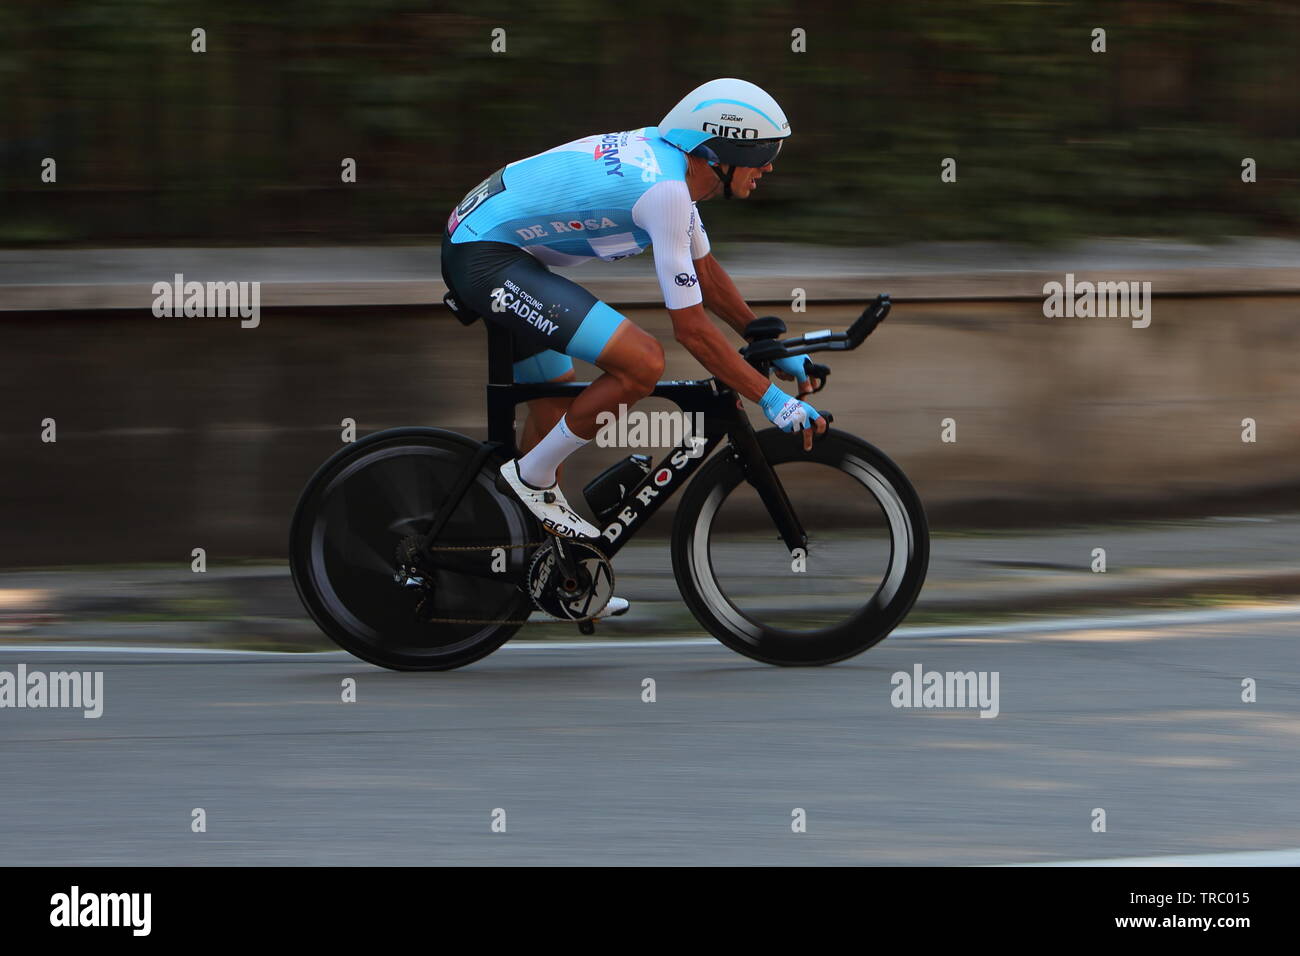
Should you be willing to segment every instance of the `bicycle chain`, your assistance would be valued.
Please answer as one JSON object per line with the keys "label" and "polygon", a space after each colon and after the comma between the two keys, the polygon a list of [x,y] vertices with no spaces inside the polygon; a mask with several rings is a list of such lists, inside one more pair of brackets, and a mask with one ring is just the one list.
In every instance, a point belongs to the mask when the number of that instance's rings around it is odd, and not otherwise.
{"label": "bicycle chain", "polygon": [[[512,625],[521,625],[529,623],[531,619],[503,619],[499,620],[447,618],[426,618],[420,617],[420,623],[485,624]],[[581,619],[584,620],[594,620],[593,618]],[[573,623],[582,623],[580,620]]]}
{"label": "bicycle chain", "polygon": [[548,542],[528,542],[521,544],[516,544],[473,546],[429,546],[425,549],[431,551],[473,551],[503,549],[536,548],[542,546]]}
{"label": "bicycle chain", "polygon": [[[518,619],[472,619],[450,618],[422,618],[418,619],[423,623],[483,624],[518,625],[538,622],[532,618]],[[601,617],[590,616],[569,621],[561,621],[547,618],[547,622],[580,624],[585,622],[601,620]]]}

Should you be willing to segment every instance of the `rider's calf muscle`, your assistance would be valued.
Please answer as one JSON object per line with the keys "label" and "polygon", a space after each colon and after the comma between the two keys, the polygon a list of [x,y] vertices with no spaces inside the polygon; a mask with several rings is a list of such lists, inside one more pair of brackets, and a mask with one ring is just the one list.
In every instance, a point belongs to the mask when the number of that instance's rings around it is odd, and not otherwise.
{"label": "rider's calf muscle", "polygon": [[[522,454],[526,454],[547,433],[554,427],[565,414],[573,400],[568,398],[534,399],[528,403],[529,411],[520,438],[519,447]],[[556,382],[572,381],[575,377],[574,371],[569,371],[564,375],[549,381]]]}

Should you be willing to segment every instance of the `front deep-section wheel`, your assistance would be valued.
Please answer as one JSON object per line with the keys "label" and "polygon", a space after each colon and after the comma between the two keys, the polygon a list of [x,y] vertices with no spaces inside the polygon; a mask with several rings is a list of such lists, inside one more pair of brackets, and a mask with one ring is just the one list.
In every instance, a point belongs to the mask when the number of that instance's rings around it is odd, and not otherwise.
{"label": "front deep-section wheel", "polygon": [[432,428],[400,428],[377,433],[339,451],[318,470],[301,495],[290,532],[290,560],[294,583],[307,610],[324,632],[343,648],[365,661],[397,670],[443,670],[462,666],[489,654],[510,638],[533,607],[520,585],[539,534],[534,519],[514,498],[499,491],[493,478],[501,459],[489,456],[431,547],[431,559],[423,559],[415,550],[428,535],[436,512],[476,456],[480,443],[459,434]]}
{"label": "front deep-section wheel", "polygon": [[759,446],[785,490],[808,539],[807,549],[791,553],[778,535],[764,504],[746,478],[735,448],[727,446],[701,469],[689,486],[675,516],[672,547],[673,571],[686,604],[704,627],[727,647],[757,660],[777,665],[821,665],[852,657],[884,639],[904,619],[921,590],[929,564],[928,528],[920,499],[903,473],[879,448],[834,428],[816,438],[812,452],[803,451],[801,437],[771,429],[758,433]]}

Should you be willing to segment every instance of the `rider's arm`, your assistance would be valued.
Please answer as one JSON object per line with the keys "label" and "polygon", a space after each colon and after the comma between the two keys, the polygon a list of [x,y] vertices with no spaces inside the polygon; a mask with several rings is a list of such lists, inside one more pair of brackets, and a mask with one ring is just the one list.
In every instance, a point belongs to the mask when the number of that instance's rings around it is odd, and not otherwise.
{"label": "rider's arm", "polygon": [[[730,276],[711,253],[709,241],[697,214],[694,231],[691,238],[691,253],[705,307],[720,317],[743,336],[748,325],[756,317]],[[820,379],[808,377],[803,359],[792,358],[775,361],[772,365],[780,378],[789,379],[793,376],[799,379],[798,391],[802,396],[820,387]]]}
{"label": "rider's arm", "polygon": [[[817,419],[820,432],[827,426],[811,406],[793,399],[771,383],[744,360],[710,320],[704,310],[693,254],[707,256],[707,241],[698,225],[698,214],[683,181],[665,180],[654,185],[643,194],[633,208],[633,219],[650,237],[654,253],[656,271],[673,324],[675,337],[709,371],[744,397],[761,405],[768,418],[787,429],[801,427],[801,421]],[[804,435],[805,448],[811,447],[811,432]]]}
{"label": "rider's arm", "polygon": [[766,378],[743,360],[706,314],[692,255],[702,248],[707,256],[707,242],[698,228],[698,215],[684,182],[664,180],[645,192],[633,208],[633,219],[650,237],[658,276],[666,305],[673,322],[675,338],[711,373],[749,400],[759,402],[770,385]]}
{"label": "rider's arm", "polygon": [[744,397],[759,404],[767,418],[785,431],[803,431],[803,448],[811,450],[814,430],[820,434],[826,431],[827,423],[816,409],[802,401],[791,397],[746,362],[708,317],[702,305],[698,304],[684,309],[669,309],[676,339],[710,372]]}
{"label": "rider's arm", "polygon": [[735,347],[710,320],[701,303],[685,308],[668,310],[672,320],[675,338],[713,375],[720,379],[750,401],[759,402],[770,387],[769,380],[741,358]]}
{"label": "rider's arm", "polygon": [[657,276],[667,309],[685,309],[703,301],[691,253],[697,215],[685,183],[678,180],[663,180],[651,187],[637,200],[632,210],[633,221],[650,237]]}
{"label": "rider's arm", "polygon": [[729,275],[711,253],[711,245],[697,207],[694,203],[693,219],[689,231],[690,254],[699,282],[705,308],[719,316],[742,335],[746,325],[756,317]]}
{"label": "rider's arm", "polygon": [[693,260],[702,293],[705,307],[724,320],[739,333],[743,334],[745,327],[757,317],[747,304],[730,276],[710,252],[706,252],[703,257]]}
{"label": "rider's arm", "polygon": [[744,329],[756,316],[746,302],[730,276],[711,253],[711,244],[699,214],[697,205],[693,204],[693,214],[689,230],[690,255],[697,276],[705,307],[728,323],[732,328],[743,335]]}
{"label": "rider's arm", "polygon": [[[694,260],[705,307],[726,321],[734,329],[743,336],[746,326],[756,317],[727,272],[707,250],[707,239],[703,256]],[[775,362],[774,367],[780,377],[788,379],[797,374],[800,380],[798,390],[801,395],[815,390],[820,384],[820,379],[806,377],[802,359],[783,359]]]}

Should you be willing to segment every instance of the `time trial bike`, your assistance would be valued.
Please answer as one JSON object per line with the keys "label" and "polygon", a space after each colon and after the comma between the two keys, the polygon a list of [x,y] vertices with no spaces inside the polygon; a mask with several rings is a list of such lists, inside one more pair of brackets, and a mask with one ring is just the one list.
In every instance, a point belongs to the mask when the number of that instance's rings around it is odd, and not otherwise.
{"label": "time trial bike", "polygon": [[[500,480],[499,465],[515,456],[515,407],[534,398],[575,396],[587,383],[514,384],[510,335],[491,321],[488,329],[487,442],[435,427],[401,427],[377,432],[339,450],[318,469],[301,494],[291,525],[289,551],[294,585],[308,613],[333,641],[364,661],[396,670],[445,670],[469,664],[495,651],[540,612],[591,633],[614,589],[613,559],[669,498],[686,489],[672,521],[671,567],[681,598],[700,625],[724,645],[755,660],[778,665],[822,665],[852,657],[880,642],[904,619],[920,593],[928,569],[929,537],[923,506],[905,475],[879,448],[832,426],[805,452],[801,435],[754,429],[735,391],[716,379],[661,382],[653,392],[703,424],[703,434],[689,435],[656,465],[636,454],[608,468],[583,489],[602,531],[597,539],[566,539],[549,535]],[[880,294],[844,332],[816,331],[782,341],[787,326],[776,316],[751,321],[741,355],[764,375],[778,358],[857,349],[891,311],[890,298]],[[448,294],[447,306],[467,325],[479,319]],[[812,364],[811,372],[825,388],[830,368]]]}

